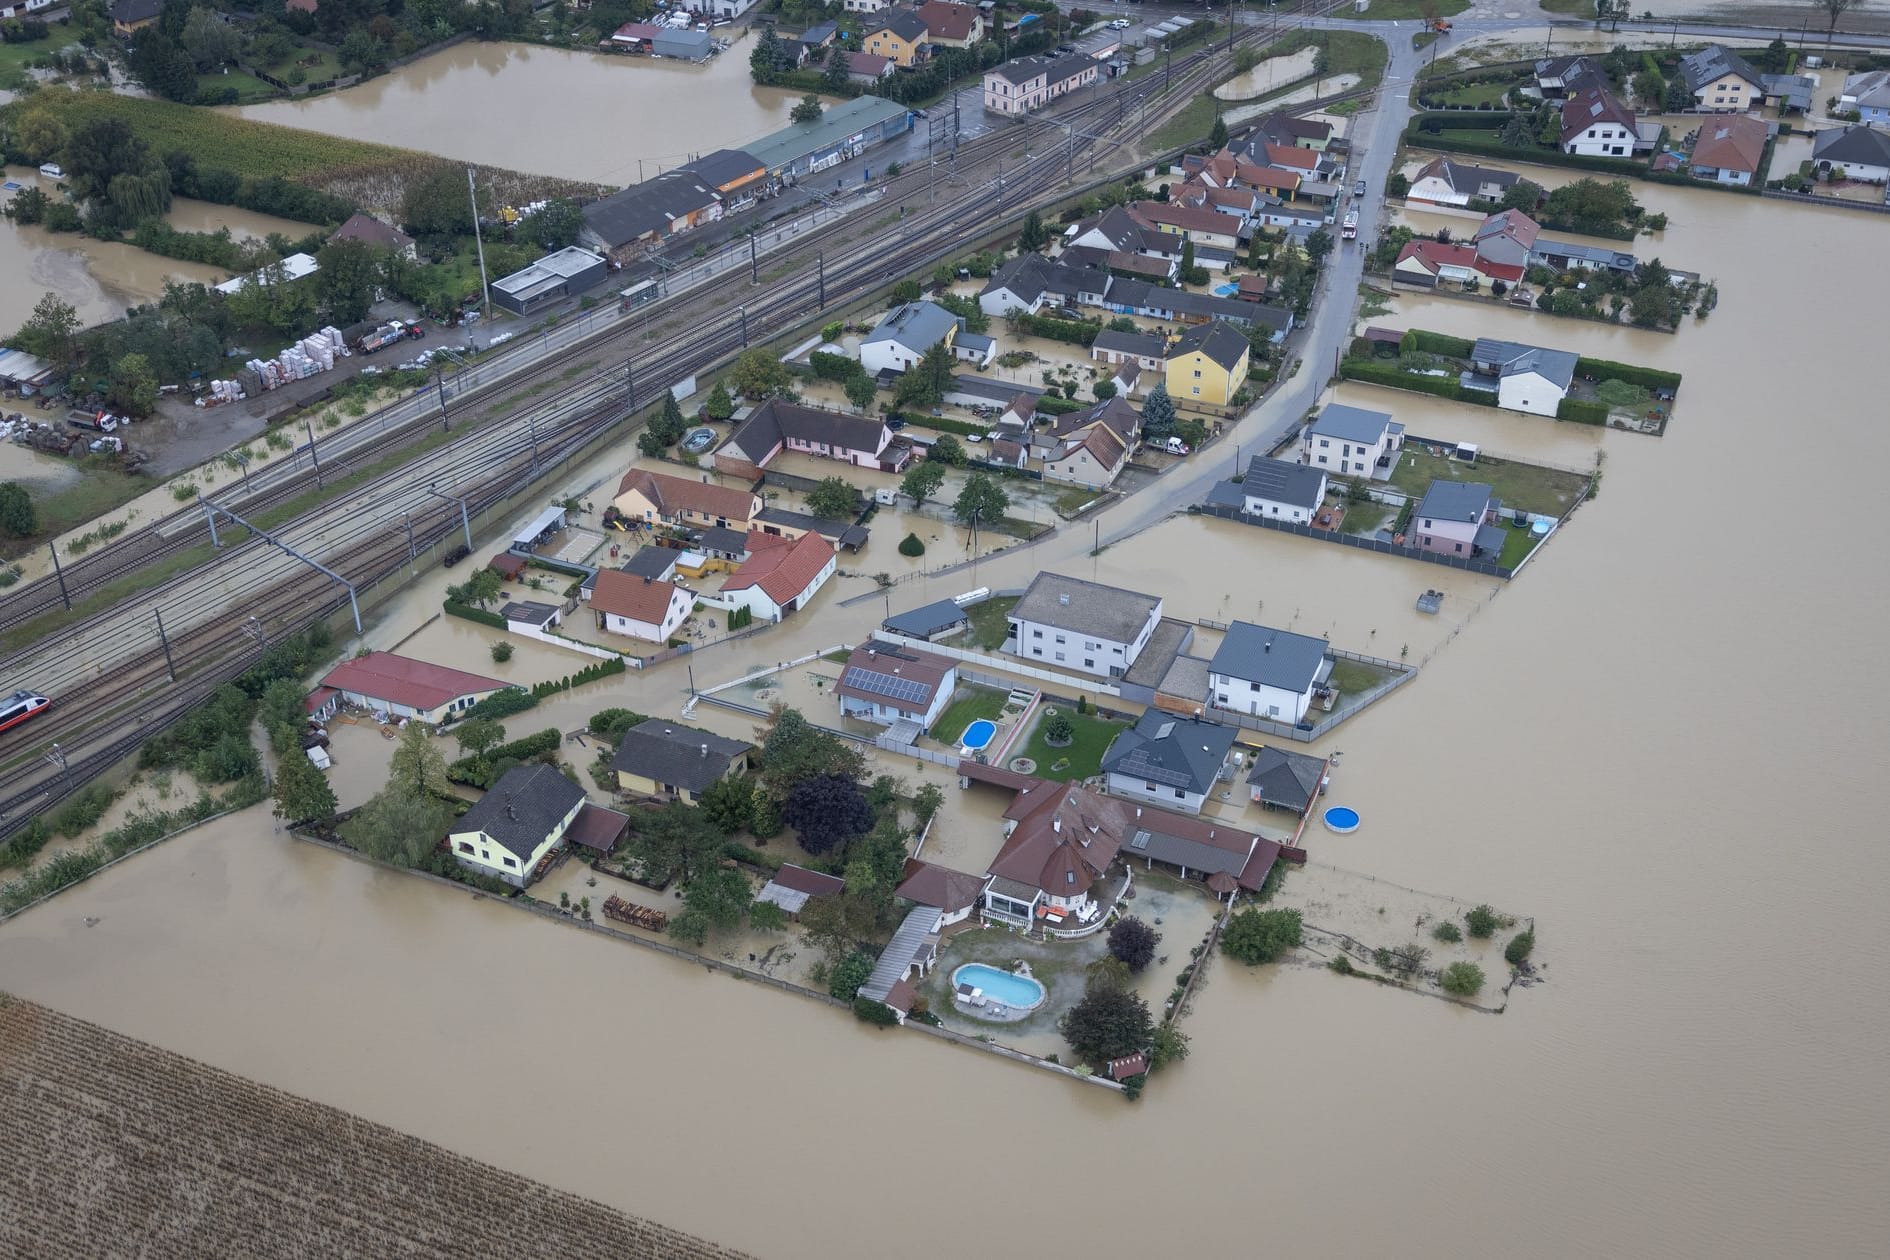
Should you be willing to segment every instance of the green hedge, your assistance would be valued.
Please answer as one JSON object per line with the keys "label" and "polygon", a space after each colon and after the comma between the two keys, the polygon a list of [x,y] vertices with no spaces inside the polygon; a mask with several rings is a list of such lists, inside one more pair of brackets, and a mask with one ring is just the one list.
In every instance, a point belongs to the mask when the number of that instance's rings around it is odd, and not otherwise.
{"label": "green hedge", "polygon": [[506,629],[505,619],[498,614],[453,600],[447,600],[444,604],[444,611],[449,614],[492,627],[500,629]]}
{"label": "green hedge", "polygon": [[[1508,112],[1474,112],[1425,113],[1415,116],[1403,136],[1407,145],[1428,149],[1458,152],[1646,178],[1651,173],[1646,163],[1630,159],[1568,154],[1558,150],[1534,146],[1519,148],[1501,143],[1495,136],[1451,136],[1452,131],[1498,132],[1510,117]],[[1429,124],[1436,124],[1438,131],[1427,130]]]}
{"label": "green hedge", "polygon": [[755,866],[773,873],[783,865],[783,859],[774,857],[760,850],[729,840],[723,847],[723,856],[730,860]]}
{"label": "green hedge", "polygon": [[624,672],[627,667],[621,656],[607,659],[601,659],[571,675],[534,684],[531,689],[533,696],[541,699],[550,695]]}
{"label": "green hedge", "polygon": [[1072,344],[1090,346],[1104,327],[1100,322],[1062,320],[1049,317],[1020,313],[1011,317],[1019,331],[1025,334]]}
{"label": "green hedge", "polygon": [[512,687],[498,692],[478,702],[459,717],[461,721],[483,718],[501,719],[532,708],[538,703],[539,697],[532,692],[520,688]]}
{"label": "green hedge", "polygon": [[910,425],[963,436],[986,436],[990,432],[987,427],[972,423],[944,417],[937,417],[922,413],[902,413],[895,411],[888,418],[902,418]]}
{"label": "green hedge", "polygon": [[447,776],[451,781],[487,788],[494,782],[493,768],[505,760],[525,761],[556,752],[561,744],[563,734],[554,727],[495,747],[482,756],[471,756],[457,759],[448,766]]}
{"label": "green hedge", "polygon": [[844,382],[864,370],[857,361],[844,355],[820,351],[815,351],[809,355],[809,364],[815,376],[820,379],[840,382]]}
{"label": "green hedge", "polygon": [[1365,360],[1347,359],[1341,362],[1340,374],[1343,379],[1373,383],[1472,404],[1493,407],[1497,405],[1497,396],[1490,392],[1464,389],[1453,377],[1428,377],[1405,372],[1394,365]]}
{"label": "green hedge", "polygon": [[1470,358],[1474,347],[1473,340],[1421,329],[1412,329],[1411,334],[1414,340],[1413,348],[1418,351],[1463,359]]}
{"label": "green hedge", "polygon": [[1036,409],[1054,415],[1064,414],[1084,409],[1093,404],[1048,394],[1038,397]]}
{"label": "green hedge", "polygon": [[1582,357],[1577,360],[1577,370],[1587,376],[1592,376],[1598,380],[1614,379],[1652,389],[1662,388],[1677,391],[1682,381],[1682,374],[1633,365]]}
{"label": "green hedge", "polygon": [[581,578],[588,578],[591,574],[591,570],[577,565],[541,556],[533,556],[528,565]]}
{"label": "green hedge", "polygon": [[1586,401],[1573,398],[1564,398],[1558,405],[1556,415],[1557,419],[1583,424],[1601,426],[1606,424],[1610,409],[1606,404],[1595,401]]}

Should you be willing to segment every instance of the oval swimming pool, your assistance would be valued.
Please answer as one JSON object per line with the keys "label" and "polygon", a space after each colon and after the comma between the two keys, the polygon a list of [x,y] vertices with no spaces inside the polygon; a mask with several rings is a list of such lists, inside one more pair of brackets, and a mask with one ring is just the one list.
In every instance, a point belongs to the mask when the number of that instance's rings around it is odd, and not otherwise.
{"label": "oval swimming pool", "polygon": [[969,985],[982,991],[987,999],[1021,1011],[1031,1010],[1042,1004],[1046,996],[1045,988],[1034,979],[981,964],[974,963],[961,966],[954,973],[952,979],[954,991],[961,985]]}
{"label": "oval swimming pool", "polygon": [[964,748],[973,752],[982,750],[989,745],[995,736],[997,728],[991,720],[979,719],[969,724],[961,737],[961,743]]}

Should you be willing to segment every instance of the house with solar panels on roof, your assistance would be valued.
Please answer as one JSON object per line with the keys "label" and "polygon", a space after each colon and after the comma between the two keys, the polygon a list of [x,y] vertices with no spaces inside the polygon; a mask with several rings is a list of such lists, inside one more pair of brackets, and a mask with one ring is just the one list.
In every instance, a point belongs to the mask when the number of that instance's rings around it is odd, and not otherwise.
{"label": "house with solar panels on roof", "polygon": [[1134,727],[1117,734],[1100,762],[1107,792],[1197,815],[1219,779],[1232,776],[1227,763],[1236,735],[1235,728],[1205,721],[1177,717],[1159,710],[1148,710]]}
{"label": "house with solar panels on roof", "polygon": [[905,722],[912,725],[905,733],[914,738],[928,730],[950,702],[958,683],[955,661],[914,648],[871,639],[855,648],[846,663],[835,691],[841,716],[893,727]]}

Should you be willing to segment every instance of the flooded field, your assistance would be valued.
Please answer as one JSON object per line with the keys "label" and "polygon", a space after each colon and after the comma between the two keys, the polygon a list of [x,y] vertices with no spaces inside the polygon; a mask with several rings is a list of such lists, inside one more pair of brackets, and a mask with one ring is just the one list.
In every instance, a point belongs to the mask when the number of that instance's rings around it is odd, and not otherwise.
{"label": "flooded field", "polygon": [[360,85],[312,99],[231,107],[243,117],[401,146],[509,169],[619,185],[636,182],[721,147],[734,147],[786,125],[798,92],[753,85],[747,60],[752,46],[744,41],[700,66],[671,59],[608,55],[509,43],[467,43],[430,56]]}
{"label": "flooded field", "polygon": [[[1890,1028],[1890,996],[1873,947],[1890,860],[1876,838],[1890,801],[1880,771],[1889,670],[1876,648],[1890,593],[1864,545],[1890,441],[1880,424],[1866,286],[1831,286],[1827,260],[1876,256],[1884,227],[1874,216],[1646,185],[1640,199],[1673,218],[1661,256],[1722,280],[1720,309],[1672,336],[1402,297],[1391,322],[1515,337],[1685,372],[1680,414],[1663,440],[1463,411],[1462,425],[1516,425],[1492,447],[1578,465],[1586,443],[1607,451],[1605,487],[1515,583],[1501,588],[1430,566],[1186,518],[1143,530],[1092,558],[1082,526],[981,563],[978,584],[1021,585],[1040,567],[1166,593],[1175,616],[1258,617],[1431,658],[1418,680],[1340,731],[1332,799],[1363,814],[1356,835],[1313,834],[1316,860],[1401,885],[1533,915],[1551,978],[1493,1017],[1305,968],[1247,970],[1215,960],[1187,1024],[1194,1050],[1135,1105],[915,1034],[870,1032],[840,1013],[290,842],[260,810],[167,844],[0,928],[0,987],[561,1186],[773,1258],[932,1254],[939,1243],[915,1218],[976,1202],[978,1231],[1006,1239],[1042,1233],[1047,1201],[1110,1212],[1107,1233],[1084,1241],[1099,1256],[1246,1254],[1257,1236],[1314,1253],[1460,1255],[1547,1237],[1544,1254],[1678,1257],[1876,1254],[1890,1225],[1882,1183],[1890,1104],[1871,1076]],[[839,578],[811,617],[690,658],[697,677],[723,678],[857,635],[884,613],[878,599],[844,609]],[[687,677],[675,667],[621,677],[534,709],[529,723],[570,729],[604,703],[678,713]],[[974,864],[991,842],[974,808],[959,808],[926,852]],[[510,1086],[505,1100],[482,1101],[444,1061],[469,1053]],[[1099,1158],[1153,1151],[1124,1193],[1098,1187]],[[580,1086],[565,1064],[601,1045],[614,1057],[609,1088]],[[951,595],[972,583],[960,575],[899,584],[894,608]],[[1103,536],[1182,504],[1131,500],[1104,513]],[[1730,497],[1764,484],[1766,517],[1719,527]],[[1421,403],[1348,386],[1346,397],[1415,418]],[[395,610],[409,627],[439,604],[437,583]],[[1410,602],[1427,585],[1447,591],[1443,616],[1422,618]],[[847,1212],[811,1219],[806,1204],[848,1186]],[[1812,437],[1801,454],[1777,446],[1784,417]],[[704,705],[694,720],[736,734],[740,724]],[[739,1126],[744,1169],[730,1183],[730,1130]],[[1758,926],[1787,930],[1794,948],[1776,949]],[[1808,376],[1803,364],[1867,365]]]}

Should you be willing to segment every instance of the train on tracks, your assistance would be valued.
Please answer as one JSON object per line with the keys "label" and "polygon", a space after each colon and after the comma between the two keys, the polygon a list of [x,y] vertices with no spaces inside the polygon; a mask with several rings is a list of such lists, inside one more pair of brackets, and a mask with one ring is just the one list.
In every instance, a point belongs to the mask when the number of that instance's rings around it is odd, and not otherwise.
{"label": "train on tracks", "polygon": [[49,698],[41,694],[24,690],[18,690],[0,704],[0,732],[21,724],[45,711],[52,703]]}

